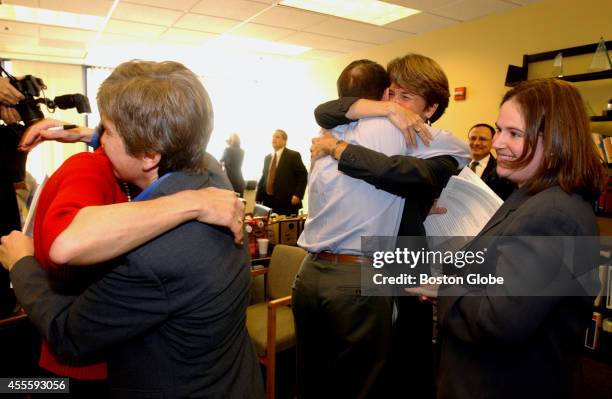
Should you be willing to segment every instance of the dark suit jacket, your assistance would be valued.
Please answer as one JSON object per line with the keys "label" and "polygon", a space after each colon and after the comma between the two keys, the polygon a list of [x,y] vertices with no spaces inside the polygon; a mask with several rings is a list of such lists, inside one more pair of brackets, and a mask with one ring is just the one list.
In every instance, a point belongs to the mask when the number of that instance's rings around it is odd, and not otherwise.
{"label": "dark suit jacket", "polygon": [[[254,350],[245,326],[246,310],[250,297],[249,256],[245,246],[240,249],[234,246],[232,234],[226,229],[192,221],[185,223],[132,251],[111,271],[79,296],[63,296],[51,291],[44,272],[32,257],[22,259],[10,272],[19,299],[35,325],[59,355],[74,357],[84,357],[100,352],[107,357],[111,396],[118,398],[159,397],[169,398],[198,397],[263,398],[263,385]],[[185,189],[195,189],[213,185],[207,175],[197,176],[175,173],[160,184],[152,196],[161,196]]]}
{"label": "dark suit jacket", "polygon": [[230,146],[225,148],[223,155],[220,161],[224,163],[224,168],[234,190],[242,195],[245,188],[245,182],[241,171],[244,157],[244,151],[240,147]]}
{"label": "dark suit jacket", "polygon": [[517,189],[516,184],[505,178],[499,176],[496,171],[496,166],[497,164],[496,159],[491,153],[490,155],[489,162],[483,172],[481,178],[498,196],[504,200],[508,198],[513,191]]}
{"label": "dark suit jacket", "polygon": [[[398,236],[426,236],[423,223],[429,212],[433,203],[457,168],[457,161],[452,156],[442,156],[425,159],[421,159],[408,156],[388,156],[360,146],[349,145],[342,154],[339,163],[339,170],[348,175],[365,181],[380,189],[405,198],[400,227],[398,232]],[[384,376],[387,382],[380,385],[383,391],[376,393],[381,397],[403,397],[407,395],[405,386],[410,386],[410,396],[426,399],[432,398],[434,394],[434,356],[431,344],[432,330],[432,308],[430,304],[422,303],[414,297],[397,296],[398,312],[395,324],[395,336]],[[399,275],[403,270],[395,270],[392,274]],[[404,381],[401,385],[395,384],[394,381]]]}
{"label": "dark suit jacket", "polygon": [[[25,176],[25,163],[27,154],[17,150],[17,146],[24,130],[23,126],[19,125],[9,125],[11,126],[0,125],[0,175],[0,235],[7,235],[13,230],[21,230],[21,222],[14,184],[16,182],[23,181]],[[15,305],[15,298],[13,291],[10,287],[9,274],[5,269],[0,267],[0,318],[8,317],[13,312]]]}
{"label": "dark suit jacket", "polygon": [[307,182],[307,171],[298,152],[285,148],[277,164],[274,185],[274,194],[270,196],[266,194],[266,187],[269,167],[272,157],[271,153],[266,156],[261,179],[259,180],[257,188],[256,201],[261,201],[264,205],[269,207],[279,214],[296,214],[302,206],[302,201],[296,206],[291,205],[291,199],[294,194],[301,199],[303,198]]}
{"label": "dark suit jacket", "polygon": [[[444,287],[439,298],[438,319],[440,324],[441,356],[438,398],[571,398],[574,389],[573,378],[582,349],[585,331],[592,313],[592,297],[587,296],[583,288],[573,277],[596,267],[598,259],[598,246],[582,247],[568,258],[563,245],[550,245],[558,239],[544,239],[540,236],[597,236],[597,226],[591,205],[577,195],[568,195],[556,186],[533,195],[527,195],[524,189],[517,190],[502,206],[467,249],[480,248],[485,241],[488,251],[483,269],[505,276],[504,286],[469,287],[453,286]],[[531,293],[536,292],[541,296],[507,296],[507,292]],[[571,274],[564,266],[562,260],[571,259]],[[504,245],[495,245],[504,240]],[[576,268],[585,268],[581,273]],[[555,284],[550,284],[553,276]]]}

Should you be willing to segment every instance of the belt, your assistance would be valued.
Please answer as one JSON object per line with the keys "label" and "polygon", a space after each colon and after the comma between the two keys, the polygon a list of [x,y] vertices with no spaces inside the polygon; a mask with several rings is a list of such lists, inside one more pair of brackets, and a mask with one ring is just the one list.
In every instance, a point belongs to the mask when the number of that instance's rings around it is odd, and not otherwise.
{"label": "belt", "polygon": [[325,252],[313,253],[311,254],[316,258],[314,259],[319,259],[337,262],[337,263],[358,264],[368,263],[371,262],[371,258],[364,256],[344,254],[334,254],[329,252],[323,251]]}

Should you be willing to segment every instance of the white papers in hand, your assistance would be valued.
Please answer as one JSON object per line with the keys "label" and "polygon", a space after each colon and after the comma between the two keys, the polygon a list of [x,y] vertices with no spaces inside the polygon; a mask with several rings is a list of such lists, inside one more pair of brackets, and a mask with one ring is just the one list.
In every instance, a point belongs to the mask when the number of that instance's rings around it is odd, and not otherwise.
{"label": "white papers in hand", "polygon": [[22,232],[26,235],[33,237],[34,220],[35,218],[36,210],[40,195],[49,177],[45,175],[41,184],[37,188],[34,195],[29,208],[27,216],[22,229]]}
{"label": "white papers in hand", "polygon": [[431,214],[426,219],[424,225],[428,236],[476,236],[502,204],[503,200],[494,192],[472,171],[466,167],[456,176],[452,176],[438,199],[437,206],[447,208],[447,214]]}

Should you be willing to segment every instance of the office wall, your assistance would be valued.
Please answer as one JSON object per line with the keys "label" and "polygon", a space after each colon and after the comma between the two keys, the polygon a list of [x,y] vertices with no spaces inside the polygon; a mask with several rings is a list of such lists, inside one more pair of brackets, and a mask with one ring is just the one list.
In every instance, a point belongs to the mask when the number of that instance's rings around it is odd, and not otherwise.
{"label": "office wall", "polygon": [[[333,88],[336,77],[349,61],[359,58],[369,58],[385,65],[392,58],[411,52],[421,53],[437,60],[448,75],[451,90],[456,87],[467,87],[467,98],[464,102],[451,100],[447,113],[435,124],[451,131],[464,138],[470,126],[477,122],[495,123],[499,102],[507,89],[504,84],[508,64],[522,65],[522,54],[534,53],[597,42],[601,36],[608,40],[612,40],[612,2],[608,0],[546,0],[507,12],[486,17],[406,39],[319,65],[318,77],[326,82],[321,85]],[[600,113],[604,104],[612,95],[612,78],[604,81],[577,83],[589,97],[589,104],[595,113]],[[552,76],[552,59],[548,65],[536,65],[537,73],[529,76]],[[582,72],[575,69],[588,66],[588,62],[582,62],[579,66],[567,58],[566,74]]]}

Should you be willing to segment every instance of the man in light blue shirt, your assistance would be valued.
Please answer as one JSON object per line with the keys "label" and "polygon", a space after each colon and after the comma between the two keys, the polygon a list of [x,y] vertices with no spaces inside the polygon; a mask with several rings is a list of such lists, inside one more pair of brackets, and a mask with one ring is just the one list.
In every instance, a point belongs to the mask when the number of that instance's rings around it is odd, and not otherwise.
{"label": "man in light blue shirt", "polygon": [[[338,170],[338,161],[330,157],[324,157],[313,163],[308,179],[309,199],[309,216],[297,244],[311,253],[317,253],[325,251],[335,254],[349,254],[362,255],[361,244],[361,237],[378,236],[397,236],[404,204],[404,198],[378,189],[362,180],[347,176]],[[452,155],[462,169],[467,163],[471,155],[467,144],[447,131],[427,126],[432,138],[429,146],[425,146],[421,139],[417,138],[418,147],[408,147],[400,130],[387,117],[370,117],[334,128],[332,134],[338,139],[348,143],[359,145],[382,153],[388,156],[397,155],[407,155],[419,158],[428,158],[444,155]],[[379,74],[385,70],[378,64],[367,64],[363,63],[359,64],[352,63],[346,68],[380,68]]]}
{"label": "man in light blue shirt", "polygon": [[[297,348],[298,397],[364,397],[377,395],[376,387],[386,363],[393,329],[392,324],[393,298],[388,296],[360,296],[360,264],[368,262],[361,250],[361,236],[397,236],[406,199],[376,188],[370,184],[339,172],[337,159],[326,156],[313,163],[309,176],[309,217],[297,244],[311,253],[305,259],[295,282],[293,296],[293,309],[296,326]],[[418,148],[409,148],[401,132],[385,117],[372,117],[349,123],[335,128],[332,133],[339,141],[363,146],[389,156],[404,155],[425,158],[441,155],[452,155],[462,167],[468,162],[469,152],[467,145],[447,132],[428,127],[434,139],[429,147],[420,142]],[[384,67],[371,61],[359,60],[346,67],[338,79],[338,90],[340,97],[350,96],[380,100],[390,83]],[[436,110],[437,104],[428,107],[424,100],[413,110],[427,118]],[[330,386],[337,386],[340,391],[328,392],[321,390]]]}

